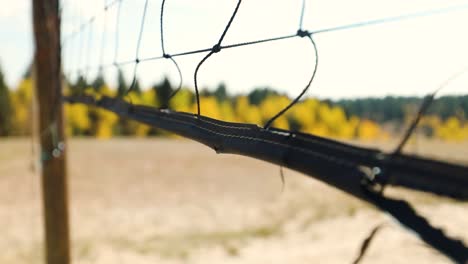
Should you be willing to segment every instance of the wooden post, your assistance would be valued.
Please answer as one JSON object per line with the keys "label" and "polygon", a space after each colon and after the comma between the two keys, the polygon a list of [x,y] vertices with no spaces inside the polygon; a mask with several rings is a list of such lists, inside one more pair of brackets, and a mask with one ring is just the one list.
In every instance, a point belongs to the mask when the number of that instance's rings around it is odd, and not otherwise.
{"label": "wooden post", "polygon": [[66,264],[70,263],[69,221],[68,217],[65,143],[63,127],[63,118],[61,96],[62,96],[60,27],[59,0],[32,0],[33,12],[33,24],[35,40],[35,85],[39,114],[39,132],[42,182],[42,188],[45,229],[46,259],[48,264]]}

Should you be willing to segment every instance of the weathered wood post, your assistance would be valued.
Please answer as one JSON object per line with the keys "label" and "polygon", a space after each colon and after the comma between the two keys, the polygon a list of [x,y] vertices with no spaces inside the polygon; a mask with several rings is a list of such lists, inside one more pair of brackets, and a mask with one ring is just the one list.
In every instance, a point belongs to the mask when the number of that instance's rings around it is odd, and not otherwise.
{"label": "weathered wood post", "polygon": [[67,201],[67,187],[65,146],[63,126],[63,117],[61,97],[62,96],[60,27],[59,0],[32,0],[34,37],[35,41],[35,93],[37,97],[39,121],[39,130],[40,150],[43,204],[45,228],[46,258],[48,264],[70,264],[70,250],[69,225]]}

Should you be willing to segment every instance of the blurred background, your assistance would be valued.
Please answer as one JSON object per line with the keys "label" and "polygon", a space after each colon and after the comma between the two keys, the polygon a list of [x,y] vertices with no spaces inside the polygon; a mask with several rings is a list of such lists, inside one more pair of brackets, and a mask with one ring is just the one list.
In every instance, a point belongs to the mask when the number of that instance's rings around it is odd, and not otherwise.
{"label": "blurred background", "polygon": [[[367,205],[304,175],[286,169],[284,191],[278,166],[234,155],[218,155],[206,147],[154,128],[122,118],[104,110],[77,104],[65,104],[72,239],[72,260],[76,263],[350,263],[357,254],[362,242],[376,224],[385,223],[385,227],[372,245],[364,263],[404,263],[413,262],[450,263],[447,259],[428,247],[389,218]],[[307,1],[302,27],[311,31],[366,21],[421,12],[425,14],[401,21],[314,35],[319,57],[317,76],[304,99],[273,123],[275,127],[327,137],[357,145],[393,150],[420,107],[424,96],[443,86],[407,145],[405,152],[468,165],[468,72],[468,36],[464,34],[468,20],[468,2],[464,1],[334,1]],[[122,96],[133,86],[126,99],[134,103],[196,113],[193,77],[196,66],[205,53],[176,58],[181,70],[181,81],[176,67],[168,60],[141,62],[135,72],[132,62],[115,68],[112,64],[137,59],[162,56],[160,25],[161,0],[149,0],[139,49],[138,40],[145,1],[122,1],[107,8],[111,1],[82,1],[62,0],[61,4],[64,95]],[[0,263],[43,263],[43,229],[38,156],[37,109],[35,105],[31,8],[29,1],[8,2],[0,0],[5,9],[0,10],[0,157],[0,225],[4,234],[0,239]],[[314,65],[313,49],[307,40],[295,39],[224,50],[212,56],[203,66],[199,74],[202,114],[220,120],[262,125],[291,102],[307,83]],[[237,1],[175,1],[166,1],[164,20],[166,52],[170,54],[212,47],[217,41]],[[244,1],[225,39],[225,45],[295,33],[300,23],[302,1],[257,1]],[[392,189],[390,193],[409,200],[436,225],[443,227],[450,234],[468,241],[466,222],[468,204],[425,194]],[[171,94],[180,87],[180,91],[170,100]]]}

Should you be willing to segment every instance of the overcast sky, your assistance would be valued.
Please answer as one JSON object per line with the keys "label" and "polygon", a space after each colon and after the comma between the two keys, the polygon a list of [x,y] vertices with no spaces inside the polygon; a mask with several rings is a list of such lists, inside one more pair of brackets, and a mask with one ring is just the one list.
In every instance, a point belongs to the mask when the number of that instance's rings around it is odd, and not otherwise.
{"label": "overcast sky", "polygon": [[[325,98],[336,98],[393,95],[423,95],[435,89],[446,79],[468,66],[468,1],[418,0],[352,0],[307,0],[303,25],[305,29],[314,30],[369,20],[395,16],[448,7],[453,7],[451,12],[390,23],[313,35],[319,52],[318,73],[307,95]],[[225,82],[231,93],[247,92],[256,87],[269,86],[292,95],[299,93],[310,77],[315,59],[311,43],[306,39],[294,38],[271,43],[224,50],[208,59],[199,72],[199,83],[201,87],[214,88],[220,81]],[[112,63],[116,47],[115,39],[117,4],[103,16],[104,0],[63,0],[63,36],[67,36],[92,16],[98,15],[92,27],[86,28],[83,34],[66,42],[63,51],[64,68],[66,73],[75,76],[78,68],[93,65],[106,64]],[[167,0],[164,18],[166,47],[168,54],[211,47],[217,42],[238,0]],[[223,44],[229,44],[296,33],[298,29],[302,0],[244,0]],[[0,0],[0,5],[7,8],[0,9],[0,62],[9,85],[15,86],[31,60],[33,47],[31,25],[31,6],[28,0],[11,1]],[[134,60],[143,9],[145,0],[123,0],[121,10],[117,56],[118,61]],[[159,24],[161,0],[149,0],[139,57],[143,58],[161,55]],[[167,59],[140,63],[137,75],[145,88],[168,75],[173,83],[178,83],[177,69]],[[184,86],[193,87],[193,74],[197,64],[205,54],[176,57],[183,72]],[[449,84],[441,94],[468,93],[468,72]],[[106,70],[106,77],[112,84],[115,79],[115,68],[109,66]],[[123,68],[130,83],[132,76],[133,64]],[[89,79],[94,78],[96,71],[92,70],[87,72]],[[105,48],[101,49],[103,38]]]}

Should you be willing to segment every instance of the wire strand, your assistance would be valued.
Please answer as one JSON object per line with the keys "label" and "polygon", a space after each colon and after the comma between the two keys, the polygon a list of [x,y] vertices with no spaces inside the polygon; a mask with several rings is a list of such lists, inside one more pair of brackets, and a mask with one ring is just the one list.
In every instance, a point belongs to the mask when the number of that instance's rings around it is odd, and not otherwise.
{"label": "wire strand", "polygon": [[[172,61],[176,68],[178,72],[179,78],[179,84],[177,89],[173,91],[173,93],[169,96],[168,100],[168,104],[172,98],[182,89],[183,81],[183,76],[180,68],[177,62],[171,57],[168,58]],[[168,108],[169,108],[169,105],[165,107]]]}
{"label": "wire strand", "polygon": [[116,22],[114,40],[115,38],[114,45],[114,50],[113,65],[117,67],[118,66],[117,61],[119,46],[119,30],[120,22],[121,4],[122,6],[121,1],[119,1],[116,13]]}
{"label": "wire strand", "polygon": [[160,20],[160,31],[161,47],[163,55],[164,58],[169,59],[170,59],[175,66],[177,70],[179,77],[179,84],[177,88],[172,92],[168,98],[167,103],[168,105],[162,106],[164,108],[169,108],[169,105],[171,99],[181,90],[183,82],[183,76],[180,68],[177,62],[172,56],[167,54],[165,49],[164,34],[164,18],[163,20],[164,14],[164,9],[166,0],[163,0],[161,5]]}
{"label": "wire strand", "polygon": [[139,60],[139,54],[141,43],[142,38],[144,30],[144,27],[147,10],[148,4],[148,0],[145,0],[145,4],[144,7],[140,26],[140,30],[138,38],[136,50],[135,55],[135,62],[133,75],[133,79],[131,84],[130,87],[126,93],[127,96],[134,88],[136,83],[137,73],[137,69],[140,61]]}
{"label": "wire strand", "polygon": [[298,34],[305,34],[311,42],[313,46],[315,55],[315,60],[314,67],[311,78],[310,77],[309,81],[305,87],[299,95],[288,105],[274,116],[265,124],[264,128],[266,129],[270,128],[272,124],[274,121],[285,113],[301,99],[303,95],[307,92],[311,85],[316,75],[317,70],[318,66],[318,52],[316,44],[312,37],[308,34],[306,33],[308,32],[301,33],[301,29],[300,31],[299,29]]}
{"label": "wire strand", "polygon": [[216,45],[212,47],[211,51],[200,61],[196,68],[194,75],[194,79],[195,89],[197,108],[197,113],[199,117],[201,113],[200,106],[199,92],[198,85],[198,73],[200,68],[205,61],[215,53],[217,53],[221,51],[221,46],[222,42],[226,35],[233,21],[236,16],[240,6],[242,0],[238,0],[237,4],[232,15],[231,15],[230,19]]}
{"label": "wire strand", "polygon": [[90,67],[91,69],[90,64],[92,52],[93,33],[94,17],[92,21],[89,25],[88,37],[87,42],[88,42],[86,48],[86,55],[85,57],[87,66],[84,71],[84,77],[87,82]]}
{"label": "wire strand", "polygon": [[[107,13],[106,11],[104,14],[103,22],[103,26],[101,40],[101,45],[99,63],[99,73],[102,74],[102,67],[103,65],[106,42],[107,21]],[[107,9],[105,10],[107,11]]]}
{"label": "wire strand", "polygon": [[418,111],[417,115],[408,128],[404,134],[401,141],[397,147],[394,151],[395,154],[401,153],[401,152],[413,133],[414,133],[421,119],[427,111],[432,104],[438,92],[443,89],[453,81],[468,71],[468,67],[465,67],[460,71],[454,74],[440,84],[438,88],[431,93],[426,96]]}
{"label": "wire strand", "polygon": [[306,5],[306,0],[302,0],[302,6],[300,15],[299,28],[301,31],[303,28],[303,24],[305,11]]}
{"label": "wire strand", "polygon": [[163,25],[164,18],[163,20],[164,14],[164,9],[166,0],[162,0],[160,15],[160,33],[161,47],[163,55],[166,55],[164,39],[164,23]]}
{"label": "wire strand", "polygon": [[[453,6],[414,13],[390,17],[385,18],[354,23],[333,27],[314,30],[302,30],[310,33],[307,33],[311,36],[319,34],[347,30],[376,25],[398,22],[421,17],[425,17],[444,14],[458,11],[468,9],[468,3],[463,5]],[[219,46],[220,50],[240,47],[278,41],[298,37],[297,33],[288,35],[278,36],[259,40],[255,40]],[[176,57],[192,55],[201,53],[210,52],[214,47],[206,48],[188,51],[172,54],[166,54],[167,56]],[[102,67],[106,68],[117,65],[122,66],[134,62],[134,60],[130,60],[119,62],[115,61]],[[140,63],[157,60],[164,59],[164,55],[140,58]]]}

